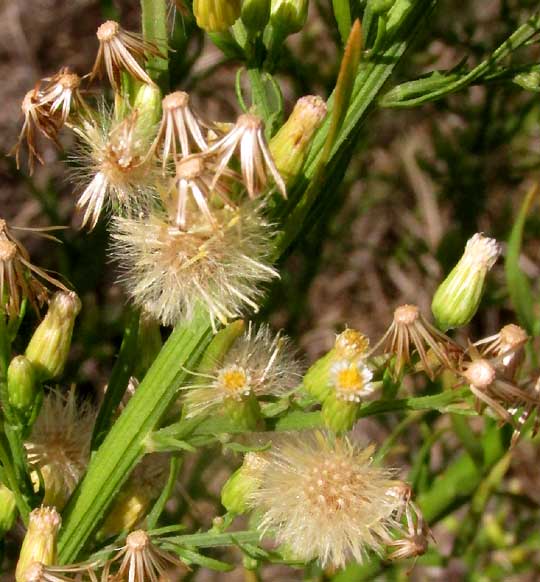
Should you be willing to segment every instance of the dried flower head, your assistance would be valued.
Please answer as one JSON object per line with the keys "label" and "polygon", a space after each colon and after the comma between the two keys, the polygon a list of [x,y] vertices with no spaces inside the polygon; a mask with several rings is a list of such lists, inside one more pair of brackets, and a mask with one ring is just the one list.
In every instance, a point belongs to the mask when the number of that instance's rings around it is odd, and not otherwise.
{"label": "dried flower head", "polygon": [[80,127],[75,130],[82,140],[80,156],[87,168],[80,172],[80,181],[84,183],[90,178],[77,202],[77,208],[85,209],[82,224],[89,224],[93,230],[105,206],[129,217],[146,208],[154,197],[158,176],[153,160],[147,157],[149,144],[148,133],[138,125],[138,113],[135,109],[130,115],[120,122],[113,123],[107,114],[102,115],[100,122],[84,120]]}
{"label": "dried flower head", "polygon": [[519,326],[514,324],[510,324],[503,327],[498,333],[478,341],[474,345],[480,348],[482,356],[487,358],[493,355],[500,363],[500,368],[504,376],[510,380],[514,378],[525,356],[524,347],[528,339],[528,336],[525,330]]}
{"label": "dried flower head", "polygon": [[85,564],[69,566],[47,566],[39,562],[34,562],[27,568],[22,577],[20,582],[80,582],[87,579],[91,582],[99,582],[94,570],[96,564]]}
{"label": "dried flower head", "polygon": [[9,154],[15,156],[17,168],[20,169],[20,150],[23,142],[26,142],[28,150],[28,165],[30,174],[34,172],[36,158],[43,165],[43,160],[38,151],[36,141],[36,130],[42,135],[53,142],[58,147],[60,147],[57,136],[60,127],[57,118],[50,113],[50,109],[46,104],[42,102],[42,95],[39,89],[39,83],[35,88],[27,92],[23,100],[21,107],[24,118],[23,125],[17,142]]}
{"label": "dried flower head", "polygon": [[[447,336],[439,331],[424,318],[416,305],[405,304],[397,308],[394,313],[393,322],[381,339],[370,351],[369,355],[373,355],[381,346],[385,353],[393,354],[395,358],[393,373],[395,378],[399,377],[403,370],[404,366],[410,362],[413,350],[417,352],[425,372],[433,379],[435,374],[434,365],[442,365],[452,369],[454,366],[453,362],[456,356],[462,352],[461,348]],[[428,349],[434,355],[435,363],[428,353]]]}
{"label": "dried flower head", "polygon": [[207,153],[217,155],[217,166],[213,184],[215,185],[229,164],[236,151],[239,155],[243,182],[251,199],[257,198],[267,187],[270,175],[281,194],[286,198],[286,186],[275,165],[264,135],[264,122],[254,114],[243,114],[238,119],[236,124],[229,133],[209,148]]}
{"label": "dried flower head", "polygon": [[55,505],[59,510],[63,507],[85,471],[89,459],[91,437],[96,413],[87,402],[79,406],[73,389],[66,396],[56,392],[51,392],[45,396],[41,410],[28,440],[25,444],[30,465],[39,469],[45,486],[44,503]]}
{"label": "dried flower head", "polygon": [[295,352],[289,340],[280,334],[274,334],[267,325],[256,328],[250,324],[246,333],[236,340],[231,349],[211,374],[198,375],[208,381],[189,388],[185,400],[188,412],[187,418],[219,409],[223,402],[230,399],[240,401],[251,395],[259,397],[267,395],[272,396],[280,396],[290,391],[299,384],[301,376],[301,366],[295,358]]}
{"label": "dried flower head", "polygon": [[[40,279],[58,288],[68,292],[67,288],[59,281],[50,275],[44,270],[32,264],[27,250],[24,246],[14,235],[12,231],[13,227],[8,227],[6,221],[0,218],[0,305],[11,318],[19,315],[22,300],[26,299],[37,313],[48,297],[48,290]],[[55,239],[49,235],[43,234],[42,236]],[[31,231],[33,229],[19,229]]]}
{"label": "dried flower head", "polygon": [[73,109],[79,109],[86,110],[87,106],[83,98],[80,90],[81,78],[67,67],[62,67],[60,71],[50,78],[44,79],[45,87],[42,89],[39,101],[40,105],[48,107],[49,113],[57,118],[60,126],[66,123]]}
{"label": "dried flower head", "polygon": [[540,403],[537,397],[526,392],[500,375],[494,363],[473,352],[473,357],[472,361],[464,363],[461,377],[465,380],[476,399],[477,408],[480,412],[482,403],[488,406],[492,411],[502,422],[506,422],[517,428],[513,415],[522,407],[532,406],[537,407]]}
{"label": "dried flower head", "polygon": [[186,567],[181,560],[169,553],[162,550],[153,544],[149,534],[141,529],[128,534],[125,545],[118,550],[113,558],[106,563],[102,574],[102,580],[113,580],[117,582],[127,581],[132,582],[155,582],[169,580],[165,576],[168,569],[181,567],[185,569]]}
{"label": "dried flower head", "polygon": [[202,152],[208,149],[208,143],[203,131],[209,128],[190,107],[190,97],[186,92],[176,91],[164,97],[162,103],[162,120],[156,137],[152,146],[152,151],[162,144],[162,160],[164,171],[170,158],[175,162],[180,156],[187,156],[197,151]]}
{"label": "dried flower head", "polygon": [[335,391],[336,397],[339,399],[351,402],[360,402],[366,397],[370,395],[374,392],[375,388],[371,381],[374,373],[360,360],[352,361],[344,359],[335,362],[330,369],[330,374],[331,384]]}
{"label": "dried flower head", "polygon": [[101,76],[104,69],[114,90],[118,91],[120,84],[120,75],[123,70],[145,84],[154,85],[152,80],[141,65],[144,61],[147,55],[160,56],[161,52],[156,45],[144,40],[141,35],[124,30],[117,22],[109,20],[99,26],[96,33],[99,43],[99,50],[92,70],[90,74],[90,80]]}
{"label": "dried flower head", "polygon": [[235,209],[236,206],[229,196],[231,191],[226,182],[225,178],[235,178],[237,174],[225,168],[221,180],[212,186],[213,173],[210,159],[199,155],[192,155],[183,158],[176,163],[175,191],[173,196],[176,208],[176,225],[183,230],[188,226],[187,219],[189,212],[189,202],[193,201],[197,208],[212,227],[217,228],[218,224],[211,211],[212,201],[217,199],[229,209]]}
{"label": "dried flower head", "polygon": [[113,237],[115,241],[113,251],[124,273],[122,277],[126,290],[136,303],[165,325],[171,325],[185,318],[189,319],[193,316],[196,305],[200,304],[207,308],[213,323],[217,320],[226,323],[228,319],[239,316],[247,305],[255,310],[262,293],[259,286],[277,276],[277,272],[268,264],[271,251],[272,232],[267,224],[251,209],[244,207],[233,213],[225,209],[213,212],[220,228],[213,228],[199,212],[188,218],[189,230],[183,231],[163,220],[153,217],[142,220],[115,218]]}
{"label": "dried flower head", "polygon": [[403,501],[388,491],[393,483],[390,471],[372,465],[370,459],[374,448],[359,449],[346,438],[332,438],[320,431],[287,438],[273,447],[266,457],[267,462],[260,488],[252,493],[252,506],[262,510],[261,529],[272,533],[278,543],[285,545],[296,558],[303,560],[318,559],[323,566],[342,567],[350,558],[362,562],[369,550],[381,552],[391,530],[399,525],[395,517]]}

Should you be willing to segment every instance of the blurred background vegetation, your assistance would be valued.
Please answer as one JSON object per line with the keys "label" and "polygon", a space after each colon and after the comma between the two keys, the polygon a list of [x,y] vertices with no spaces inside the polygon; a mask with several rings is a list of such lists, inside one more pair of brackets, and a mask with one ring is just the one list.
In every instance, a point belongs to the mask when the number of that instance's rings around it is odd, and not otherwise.
{"label": "blurred background vegetation", "polygon": [[[333,199],[330,210],[284,261],[281,281],[272,288],[261,316],[293,337],[310,363],[331,347],[336,333],[349,325],[377,339],[389,325],[394,308],[403,302],[417,303],[427,314],[436,285],[460,255],[467,239],[478,230],[506,242],[528,186],[537,179],[540,166],[540,95],[510,83],[493,83],[475,86],[438,101],[412,109],[378,109],[364,127],[345,180],[325,194]],[[98,401],[106,383],[120,344],[126,315],[126,299],[115,283],[115,266],[107,260],[107,234],[103,224],[90,234],[80,232],[74,209],[75,197],[66,162],[49,144],[45,144],[46,167],[39,167],[32,179],[16,169],[13,159],[3,155],[0,160],[0,215],[16,226],[68,225],[60,234],[61,246],[30,236],[24,239],[36,264],[63,274],[84,300],[65,377]],[[496,483],[475,518],[477,527],[463,532],[471,511],[470,499],[434,527],[435,549],[419,561],[411,576],[413,580],[499,580],[532,581],[540,579],[540,457],[537,441],[523,440],[514,452],[504,480]],[[35,82],[69,63],[80,74],[90,69],[96,50],[95,29],[106,18],[118,18],[127,29],[139,30],[140,10],[137,0],[29,0],[25,2],[4,0],[0,8],[0,148],[6,154],[16,140],[20,125],[20,101]],[[392,80],[392,85],[416,78],[434,69],[450,69],[465,64],[470,69],[493,51],[539,4],[533,0],[443,0]],[[232,120],[239,111],[234,89],[238,63],[224,56],[181,9],[171,8],[172,47],[171,62],[173,86],[192,93],[197,109],[210,119]],[[312,0],[307,27],[289,40],[276,74],[285,95],[287,113],[302,94],[317,94],[327,98],[335,84],[342,47],[330,0]],[[387,455],[387,464],[412,469],[409,478],[421,492],[461,448],[457,429],[450,415],[418,414]],[[238,459],[216,455],[215,460],[192,458],[183,468],[181,484],[169,507],[168,519],[185,522],[191,528],[206,526],[219,511],[219,489]],[[502,325],[516,321],[501,262],[495,268],[480,311],[465,333],[475,339],[495,333]],[[535,206],[526,223],[520,265],[538,298],[540,266],[540,216]],[[355,429],[362,441],[380,442],[396,428],[399,417],[388,416],[359,422]],[[240,580],[244,574],[197,572],[187,575],[198,580]],[[272,567],[263,573],[264,580],[297,580],[303,575]],[[340,582],[373,578],[368,570],[351,570],[334,578]],[[386,568],[384,579],[402,579],[408,567]],[[489,430],[490,419],[476,418],[469,426],[479,433]],[[533,46],[523,50],[528,62],[540,60],[540,48]],[[23,343],[36,323],[28,316],[21,338]],[[418,393],[430,387],[410,384],[405,389]]]}

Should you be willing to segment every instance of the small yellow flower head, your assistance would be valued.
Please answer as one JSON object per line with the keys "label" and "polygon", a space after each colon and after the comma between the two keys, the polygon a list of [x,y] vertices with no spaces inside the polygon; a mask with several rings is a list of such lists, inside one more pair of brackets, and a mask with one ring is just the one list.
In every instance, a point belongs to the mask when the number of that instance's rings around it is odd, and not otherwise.
{"label": "small yellow flower head", "polygon": [[432,310],[440,328],[445,330],[466,325],[473,317],[478,309],[485,285],[486,276],[497,260],[502,249],[495,239],[485,237],[477,232],[467,243],[462,258],[438,288],[432,302]]}
{"label": "small yellow flower head", "polygon": [[250,325],[246,333],[236,340],[232,348],[211,374],[206,375],[208,382],[188,389],[185,401],[188,411],[187,418],[219,410],[227,402],[242,402],[249,397],[280,396],[292,390],[301,379],[301,366],[295,358],[295,352],[287,338],[272,333],[269,327],[263,326],[256,330]]}
{"label": "small yellow flower head", "polygon": [[58,291],[52,298],[46,315],[34,333],[26,349],[25,356],[32,365],[39,380],[43,381],[59,377],[62,373],[69,354],[73,329],[76,318],[81,308],[80,300],[74,292],[64,292]]}
{"label": "small yellow flower head", "polygon": [[[90,443],[95,417],[95,411],[88,404],[78,405],[73,389],[65,396],[57,392],[51,392],[44,399],[40,413],[34,425],[29,440],[25,443],[29,464],[39,469],[44,480],[45,492],[44,503],[55,506],[61,510],[86,469],[90,453]],[[40,484],[36,475],[36,485]]]}
{"label": "small yellow flower head", "polygon": [[335,344],[335,352],[337,357],[350,359],[359,358],[365,356],[369,347],[369,338],[360,332],[351,328],[347,328],[336,337]]}
{"label": "small yellow flower head", "polygon": [[29,519],[28,529],[22,545],[15,575],[17,582],[26,582],[27,578],[25,574],[27,570],[35,561],[47,565],[51,565],[56,561],[57,539],[57,534],[61,524],[61,517],[54,507],[43,507],[36,509],[31,512]]}
{"label": "small yellow flower head", "polygon": [[142,220],[115,218],[113,237],[115,241],[113,252],[124,274],[122,278],[127,292],[136,303],[165,325],[173,325],[178,321],[191,318],[198,303],[206,307],[214,324],[216,320],[224,323],[241,315],[245,307],[257,310],[257,302],[262,296],[260,285],[276,278],[277,272],[268,264],[272,248],[272,231],[253,209],[244,207],[235,213],[226,209],[215,210],[213,214],[219,226],[215,228],[199,213],[188,214],[189,229],[184,231],[166,221],[153,217]]}
{"label": "small yellow flower head", "polygon": [[227,168],[234,154],[238,151],[243,182],[251,199],[255,198],[263,193],[269,184],[269,176],[273,179],[275,185],[285,199],[287,196],[285,184],[276,166],[264,135],[264,122],[256,115],[249,113],[240,116],[235,126],[224,137],[209,148],[206,153],[215,155],[217,167],[213,183],[215,185]]}
{"label": "small yellow flower head", "polygon": [[9,317],[18,317],[22,302],[25,298],[38,314],[39,309],[48,298],[48,291],[43,282],[48,283],[67,292],[68,290],[61,282],[50,276],[47,272],[32,264],[27,250],[24,246],[14,235],[13,231],[14,227],[8,227],[6,221],[0,218],[0,307],[4,309]]}
{"label": "small yellow flower head", "polygon": [[164,573],[171,568],[181,568],[185,569],[185,565],[178,558],[154,545],[148,533],[142,530],[137,530],[128,535],[124,546],[117,550],[116,555],[107,562],[102,573],[102,580],[129,580],[129,582],[148,582],[161,580]]}
{"label": "small yellow flower head", "polygon": [[199,27],[208,32],[223,32],[233,25],[240,15],[241,11],[241,4],[240,0],[194,0],[193,7],[193,12]]}
{"label": "small yellow flower head", "polygon": [[86,120],[75,130],[81,140],[77,158],[81,158],[81,169],[75,177],[84,188],[77,202],[77,207],[84,211],[82,226],[89,224],[90,230],[94,228],[103,210],[113,211],[124,216],[133,216],[146,209],[155,196],[159,173],[152,157],[148,155],[151,137],[145,122],[139,124],[139,111],[135,110],[121,122],[114,122],[106,112],[102,114],[99,122]]}
{"label": "small yellow flower head", "polygon": [[269,146],[278,171],[289,186],[299,174],[306,158],[314,135],[326,114],[327,108],[325,101],[317,96],[305,96],[298,100],[289,118],[272,139]]}
{"label": "small yellow flower head", "polygon": [[324,566],[342,567],[350,558],[362,563],[369,549],[380,553],[391,529],[397,526],[396,516],[402,506],[402,500],[388,492],[392,484],[390,471],[371,465],[370,459],[374,448],[360,449],[345,438],[333,438],[321,432],[314,432],[285,439],[268,453],[266,465],[260,487],[252,495],[252,506],[262,511],[261,530],[274,534],[277,544],[284,544],[297,559],[308,561],[316,558]]}
{"label": "small yellow flower head", "polygon": [[243,514],[248,510],[249,500],[253,492],[259,487],[264,469],[266,465],[266,461],[264,453],[249,452],[244,456],[243,465],[231,475],[223,487],[221,493],[221,500],[222,504],[229,513],[238,514]]}
{"label": "small yellow flower head", "polygon": [[341,360],[333,364],[330,371],[332,384],[338,398],[346,401],[355,402],[360,402],[367,396],[371,395],[375,389],[371,382],[373,375],[367,366],[360,361],[352,362],[345,360]]}
{"label": "small yellow flower head", "polygon": [[97,77],[101,78],[104,69],[114,90],[118,92],[120,85],[120,78],[122,70],[143,83],[150,85],[154,84],[152,80],[141,65],[148,55],[160,56],[162,52],[153,44],[146,41],[138,34],[126,31],[115,21],[109,20],[99,26],[96,33],[99,43],[99,50],[90,76],[91,80]]}

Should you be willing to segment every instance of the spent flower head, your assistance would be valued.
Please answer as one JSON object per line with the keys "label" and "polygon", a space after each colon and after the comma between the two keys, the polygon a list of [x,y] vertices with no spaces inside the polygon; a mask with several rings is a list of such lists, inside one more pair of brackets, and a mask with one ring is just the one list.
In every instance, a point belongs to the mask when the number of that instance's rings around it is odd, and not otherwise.
{"label": "spent flower head", "polygon": [[526,331],[518,325],[513,324],[509,324],[501,328],[498,333],[483,339],[475,343],[474,346],[480,349],[481,355],[486,358],[495,357],[498,361],[498,366],[506,378],[510,380],[514,379],[525,357],[525,345],[529,339]]}
{"label": "spent flower head", "polygon": [[122,72],[126,72],[136,79],[148,85],[155,84],[143,68],[142,64],[148,55],[160,56],[161,52],[156,45],[143,39],[141,35],[124,30],[117,21],[109,20],[99,26],[96,33],[99,43],[99,50],[89,78],[101,77],[104,69],[114,90],[118,92],[120,85],[120,77]]}
{"label": "spent flower head", "polygon": [[138,111],[135,110],[124,119],[118,122],[114,121],[107,112],[102,112],[99,119],[85,120],[75,131],[81,139],[79,153],[74,159],[81,164],[81,169],[77,172],[79,180],[85,186],[77,202],[77,208],[84,210],[82,225],[88,224],[93,230],[104,208],[129,216],[147,208],[155,194],[159,174],[153,159],[147,156],[150,140],[147,128],[138,123]]}
{"label": "spent flower head", "polygon": [[[45,396],[41,410],[33,427],[30,437],[25,443],[29,464],[40,471],[44,483],[45,491],[44,502],[61,509],[75,488],[86,469],[90,454],[90,444],[95,417],[95,410],[88,403],[78,404],[74,390],[65,395],[55,391]],[[39,483],[37,474],[34,479]]]}
{"label": "spent flower head", "polygon": [[277,542],[289,548],[293,556],[301,560],[318,559],[323,566],[341,567],[350,559],[362,562],[370,550],[381,552],[391,530],[399,526],[396,516],[403,503],[401,499],[389,491],[394,483],[391,472],[371,464],[372,446],[362,450],[346,438],[333,438],[321,431],[285,438],[266,453],[266,464],[260,486],[252,495],[252,506],[262,512],[260,528],[274,536]]}
{"label": "spent flower head", "polygon": [[139,220],[115,218],[113,234],[114,242],[113,252],[123,272],[122,281],[132,300],[165,325],[172,325],[181,320],[192,317],[198,304],[204,306],[208,311],[213,325],[217,320],[223,323],[241,315],[246,306],[257,310],[257,302],[262,296],[260,285],[276,278],[277,272],[268,264],[271,252],[272,231],[266,222],[251,208],[243,206],[236,213],[225,209],[213,211],[219,228],[212,227],[201,213],[188,214],[189,230],[183,231],[169,221],[154,217]]}
{"label": "spent flower head", "polygon": [[61,125],[65,124],[70,116],[73,110],[77,110],[88,111],[88,107],[83,99],[80,88],[81,82],[81,78],[68,67],[62,67],[59,72],[49,78],[43,80],[45,85],[41,91],[39,103],[43,106],[47,106],[50,113],[58,119]]}
{"label": "spent flower head", "polygon": [[238,152],[243,182],[250,198],[253,199],[264,192],[271,176],[276,186],[285,199],[287,195],[285,183],[276,167],[264,135],[264,123],[258,116],[248,113],[240,116],[235,126],[222,138],[214,144],[207,150],[207,154],[215,154],[217,161],[216,171],[213,183],[215,185],[228,166],[234,154]]}
{"label": "spent flower head", "polygon": [[212,374],[197,375],[207,381],[189,388],[185,400],[188,418],[201,414],[218,410],[225,401],[230,400],[240,401],[252,395],[257,397],[268,396],[281,396],[292,390],[299,383],[301,376],[301,367],[295,356],[295,352],[289,340],[280,334],[274,334],[268,326],[263,325],[257,329],[250,324],[246,333],[237,339],[222,361],[215,368]]}

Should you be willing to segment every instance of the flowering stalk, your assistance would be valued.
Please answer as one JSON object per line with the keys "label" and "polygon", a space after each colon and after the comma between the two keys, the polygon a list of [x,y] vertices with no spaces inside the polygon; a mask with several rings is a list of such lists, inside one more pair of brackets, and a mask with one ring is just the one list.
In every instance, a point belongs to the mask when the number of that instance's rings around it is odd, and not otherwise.
{"label": "flowering stalk", "polygon": [[150,55],[148,61],[148,72],[151,78],[160,86],[162,90],[166,90],[169,84],[167,50],[167,4],[166,0],[141,0],[143,33],[145,40],[149,42],[153,42],[160,50],[162,54],[158,56]]}

